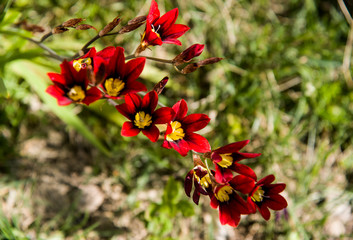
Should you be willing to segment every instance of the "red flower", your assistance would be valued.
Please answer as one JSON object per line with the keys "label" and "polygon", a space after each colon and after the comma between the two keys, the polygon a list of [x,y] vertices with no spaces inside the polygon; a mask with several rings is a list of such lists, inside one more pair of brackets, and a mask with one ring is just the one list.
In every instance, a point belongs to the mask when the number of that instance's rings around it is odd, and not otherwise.
{"label": "red flower", "polygon": [[178,9],[176,8],[166,13],[160,17],[160,12],[158,8],[158,4],[153,0],[152,0],[150,9],[147,17],[146,24],[146,28],[142,38],[139,52],[141,52],[147,48],[148,46],[161,45],[164,43],[172,44],[181,45],[181,42],[177,39],[190,29],[188,26],[180,24],[174,24],[178,16]]}
{"label": "red flower", "polygon": [[287,207],[287,200],[278,193],[282,192],[285,188],[287,186],[283,183],[271,184],[275,179],[274,175],[269,175],[258,181],[255,185],[253,189],[250,193],[248,198],[248,202],[250,207],[251,213],[255,213],[257,208],[265,220],[269,220],[270,214],[269,208],[273,210],[281,210]]}
{"label": "red flower", "polygon": [[111,46],[97,52],[96,53],[96,49],[94,47],[89,50],[86,54],[81,57],[70,62],[76,70],[77,71],[87,68],[89,66],[93,66],[93,69],[96,74],[98,70],[101,63],[102,64],[107,64],[109,60],[113,55],[115,51],[115,47]]}
{"label": "red flower", "polygon": [[189,150],[193,150],[201,153],[205,152],[210,151],[210,146],[207,139],[198,134],[194,133],[194,132],[202,129],[209,123],[210,119],[206,114],[191,114],[186,116],[188,110],[186,102],[183,100],[179,100],[173,107],[175,114],[173,118],[170,123],[168,123],[167,129],[165,135],[165,139],[162,146],[169,149],[173,148],[177,151],[183,156],[186,156]]}
{"label": "red flower", "polygon": [[223,184],[219,184],[214,187],[212,196],[210,194],[211,202],[211,207],[215,208],[219,207],[219,218],[222,225],[228,224],[233,227],[235,227],[239,224],[240,218],[242,214],[250,214],[251,212],[247,203],[240,197],[236,191],[239,191],[245,194],[249,193],[253,188],[255,184],[253,179],[242,175],[236,175],[232,180],[227,183]]}
{"label": "red flower", "polygon": [[83,103],[87,105],[101,98],[101,93],[99,89],[95,87],[88,87],[89,81],[87,77],[87,73],[85,69],[79,70],[81,71],[76,71],[74,67],[70,63],[65,60],[60,66],[61,68],[61,74],[53,73],[48,73],[48,75],[54,84],[48,87],[45,91],[57,99],[59,105],[67,105],[73,102],[79,103]]}
{"label": "red flower", "polygon": [[173,109],[169,107],[162,107],[155,111],[158,101],[158,96],[155,91],[151,91],[144,96],[142,100],[138,94],[127,94],[125,97],[125,104],[117,105],[116,108],[119,112],[130,120],[130,121],[124,123],[122,127],[121,134],[123,136],[130,137],[135,136],[141,132],[146,136],[153,142],[156,142],[159,136],[159,130],[154,124],[164,124],[170,121],[174,113]]}
{"label": "red flower", "polygon": [[256,175],[252,169],[245,165],[237,163],[243,159],[253,158],[257,157],[261,155],[260,153],[244,153],[238,152],[250,142],[247,140],[243,141],[232,143],[212,151],[211,158],[215,165],[216,172],[215,177],[218,182],[223,183],[229,181],[233,176],[232,171],[236,172],[243,175],[253,178],[255,180],[257,179]]}
{"label": "red flower", "polygon": [[196,165],[193,169],[189,171],[185,178],[184,187],[186,195],[189,197],[192,189],[192,185],[194,185],[195,189],[193,195],[193,199],[194,203],[198,205],[200,194],[207,195],[210,190],[211,192],[212,186],[210,176],[206,168],[200,165]]}
{"label": "red flower", "polygon": [[120,97],[129,93],[136,93],[142,91],[147,91],[145,85],[135,80],[139,77],[139,76],[143,70],[145,63],[145,58],[137,58],[129,61],[125,63],[124,49],[121,47],[116,47],[113,55],[110,59],[105,73],[105,78],[101,85],[106,93],[106,97],[116,99],[122,98]]}

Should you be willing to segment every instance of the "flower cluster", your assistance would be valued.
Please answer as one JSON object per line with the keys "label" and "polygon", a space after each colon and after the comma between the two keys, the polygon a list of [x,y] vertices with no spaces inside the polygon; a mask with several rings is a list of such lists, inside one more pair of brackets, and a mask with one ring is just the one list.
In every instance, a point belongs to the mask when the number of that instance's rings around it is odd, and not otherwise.
{"label": "flower cluster", "polygon": [[[162,141],[161,147],[175,150],[182,156],[187,156],[189,151],[193,151],[194,168],[186,175],[185,184],[185,192],[190,197],[194,185],[193,200],[197,205],[201,195],[209,196],[212,208],[218,208],[220,222],[235,227],[239,224],[241,216],[253,213],[258,209],[263,218],[267,220],[271,217],[268,209],[280,210],[288,206],[286,201],[280,194],[285,188],[285,183],[273,184],[275,177],[270,175],[258,181],[255,173],[249,166],[239,163],[241,160],[256,158],[262,154],[240,152],[249,142],[248,140],[232,143],[213,150],[205,137],[197,133],[208,125],[210,119],[206,114],[198,113],[188,114],[187,102],[182,99],[177,102],[171,107],[157,107],[159,103],[158,99],[169,78],[164,78],[150,91],[146,93],[147,87],[138,79],[144,68],[146,60],[155,60],[173,64],[175,68],[181,65],[188,64],[181,72],[185,74],[193,71],[202,66],[220,61],[222,58],[209,58],[196,63],[189,63],[205,49],[203,44],[195,44],[183,51],[171,60],[163,60],[140,55],[147,47],[166,44],[182,45],[178,38],[190,29],[186,25],[175,24],[178,14],[178,9],[174,9],[161,16],[156,2],[153,0],[147,18],[140,17],[131,21],[117,33],[125,33],[136,29],[145,21],[146,26],[140,43],[133,55],[125,56],[123,48],[110,46],[98,52],[93,47],[80,57],[68,61],[64,60],[61,65],[61,73],[47,73],[53,84],[47,88],[47,92],[57,99],[59,105],[67,105],[73,103],[88,105],[100,99],[105,99],[114,104],[116,110],[126,118],[121,130],[121,136],[132,137],[142,132],[151,142]],[[116,19],[99,32],[100,37],[110,31],[119,24],[120,20]],[[214,169],[209,169],[208,162],[213,162]]]}

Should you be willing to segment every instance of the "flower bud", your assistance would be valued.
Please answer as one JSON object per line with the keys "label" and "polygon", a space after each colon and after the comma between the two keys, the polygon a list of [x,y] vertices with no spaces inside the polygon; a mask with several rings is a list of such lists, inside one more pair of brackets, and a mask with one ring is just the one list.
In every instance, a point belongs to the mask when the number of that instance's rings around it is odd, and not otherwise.
{"label": "flower bud", "polygon": [[99,36],[101,37],[110,32],[120,23],[121,19],[118,17],[116,17],[113,21],[109,23],[99,32]]}
{"label": "flower bud", "polygon": [[66,28],[69,27],[75,27],[81,22],[85,20],[86,19],[80,18],[74,18],[72,19],[71,19],[67,21],[66,21],[59,26]]}
{"label": "flower bud", "polygon": [[139,16],[129,21],[127,25],[123,26],[119,31],[120,35],[121,34],[125,33],[130,32],[136,29],[145,23],[146,19],[146,16]]}
{"label": "flower bud", "polygon": [[159,95],[163,90],[168,81],[169,78],[168,77],[164,77],[161,81],[154,86],[153,90]]}
{"label": "flower bud", "polygon": [[98,30],[94,27],[88,24],[82,24],[75,27],[76,30],[84,30],[93,29],[97,31]]}
{"label": "flower bud", "polygon": [[182,52],[173,59],[173,62],[175,66],[191,61],[193,58],[198,56],[203,52],[204,46],[203,44],[195,44],[193,45]]}

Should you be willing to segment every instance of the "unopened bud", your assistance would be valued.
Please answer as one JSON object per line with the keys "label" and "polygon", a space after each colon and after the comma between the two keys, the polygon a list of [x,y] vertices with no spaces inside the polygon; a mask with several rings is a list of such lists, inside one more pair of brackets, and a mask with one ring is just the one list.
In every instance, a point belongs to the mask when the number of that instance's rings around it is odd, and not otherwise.
{"label": "unopened bud", "polygon": [[85,20],[86,19],[80,18],[75,18],[68,20],[61,24],[61,27],[65,27],[63,28],[70,27],[75,27],[81,22]]}
{"label": "unopened bud", "polygon": [[193,45],[182,52],[173,59],[173,62],[175,66],[177,66],[190,61],[195,57],[199,56],[203,51],[204,47],[204,45],[202,44],[195,44]]}
{"label": "unopened bud", "polygon": [[52,31],[53,34],[60,34],[69,30],[70,29],[60,26],[53,28]]}
{"label": "unopened bud", "polygon": [[163,90],[168,81],[169,78],[168,77],[164,77],[161,81],[154,86],[153,90],[159,95]]}
{"label": "unopened bud", "polygon": [[38,25],[28,23],[26,20],[22,20],[22,21],[16,24],[16,25],[21,27],[21,28],[34,33],[39,32],[44,32],[45,30],[44,28]]}
{"label": "unopened bud", "polygon": [[83,24],[76,26],[76,28],[74,29],[79,30],[84,30],[93,29],[97,31],[98,30],[94,27],[88,24]]}
{"label": "unopened bud", "polygon": [[146,19],[146,16],[139,16],[129,21],[127,25],[123,26],[119,31],[120,35],[121,34],[125,33],[130,32],[138,28],[145,23]]}
{"label": "unopened bud", "polygon": [[116,17],[113,21],[109,23],[99,32],[99,36],[101,37],[113,30],[120,22],[122,20],[118,17]]}
{"label": "unopened bud", "polygon": [[223,60],[223,58],[215,57],[211,57],[213,58],[209,58],[201,61],[196,64],[200,67],[203,66],[210,64],[213,64],[218,62],[222,60]]}

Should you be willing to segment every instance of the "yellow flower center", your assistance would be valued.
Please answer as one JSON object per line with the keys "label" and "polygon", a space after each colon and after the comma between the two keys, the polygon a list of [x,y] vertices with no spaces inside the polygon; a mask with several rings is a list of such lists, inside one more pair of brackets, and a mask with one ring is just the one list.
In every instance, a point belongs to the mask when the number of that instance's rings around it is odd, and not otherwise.
{"label": "yellow flower center", "polygon": [[203,177],[200,180],[200,178],[197,174],[196,176],[196,172],[194,172],[194,176],[197,180],[200,185],[205,188],[208,188],[210,186],[211,182],[211,181],[210,177],[208,173]]}
{"label": "yellow flower center", "polygon": [[139,128],[143,129],[147,126],[150,126],[152,122],[152,117],[148,114],[142,111],[139,111],[135,116],[134,124]]}
{"label": "yellow flower center", "polygon": [[77,72],[81,70],[82,69],[84,69],[92,63],[91,58],[84,58],[82,59],[78,59],[73,61],[73,66],[74,68]]}
{"label": "yellow flower center", "polygon": [[121,80],[118,78],[109,78],[105,81],[104,85],[108,95],[115,97],[119,95],[122,90],[124,89],[125,85],[125,83]]}
{"label": "yellow flower center", "polygon": [[226,168],[232,165],[233,161],[233,159],[231,155],[231,153],[226,153],[228,154],[221,154],[219,155],[223,158],[222,159],[220,162],[216,163],[223,168]]}
{"label": "yellow flower center", "polygon": [[264,192],[260,186],[253,195],[252,197],[251,195],[251,199],[255,202],[262,202],[264,194]]}
{"label": "yellow flower center", "polygon": [[76,102],[81,102],[85,97],[85,92],[82,88],[81,86],[77,86],[77,85],[70,89],[70,90],[67,94],[67,96],[71,99]]}
{"label": "yellow flower center", "polygon": [[226,186],[222,186],[215,194],[215,197],[220,201],[222,202],[229,201],[230,197],[228,196],[233,192],[233,188],[231,186],[225,185]]}
{"label": "yellow flower center", "polygon": [[171,123],[172,131],[171,133],[167,135],[166,140],[169,141],[176,141],[184,138],[185,134],[182,127],[181,128],[181,123],[177,121],[172,121]]}

